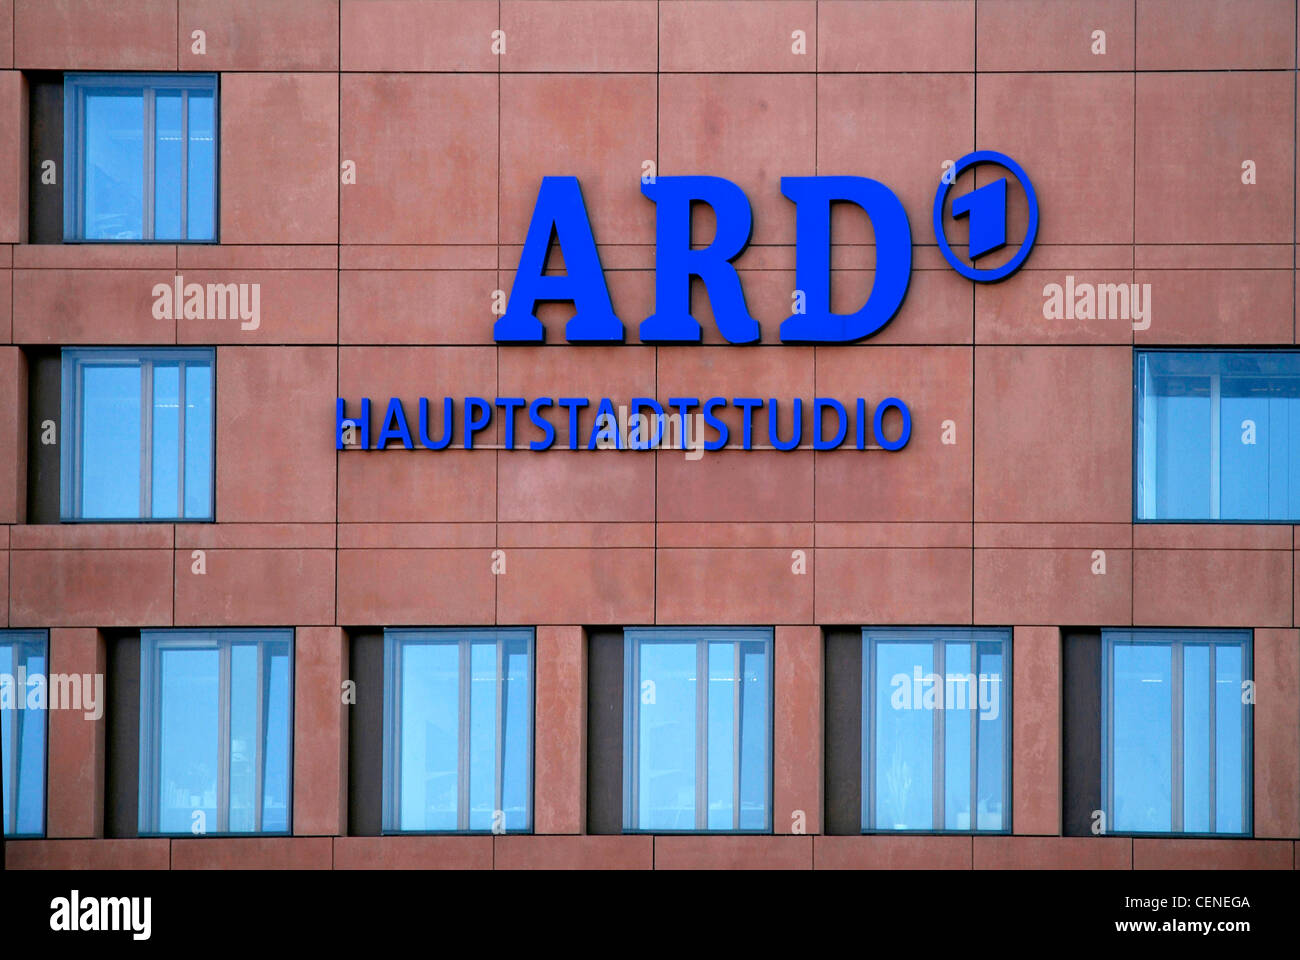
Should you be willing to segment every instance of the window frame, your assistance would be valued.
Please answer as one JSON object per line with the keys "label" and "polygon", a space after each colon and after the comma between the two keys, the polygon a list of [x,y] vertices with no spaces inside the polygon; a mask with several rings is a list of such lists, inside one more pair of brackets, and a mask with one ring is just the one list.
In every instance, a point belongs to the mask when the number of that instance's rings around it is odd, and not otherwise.
{"label": "window frame", "polygon": [[[771,627],[710,627],[639,627],[624,629],[623,784],[623,833],[666,835],[771,835],[774,831],[774,666],[775,654],[774,631]],[[642,643],[666,642],[679,643],[692,640],[696,646],[697,688],[695,702],[695,827],[686,829],[646,828],[637,826],[639,813],[640,706],[641,702],[639,649]],[[721,829],[708,827],[708,683],[698,683],[698,676],[708,676],[708,644],[730,640],[738,659],[742,642],[762,642],[764,646],[767,697],[764,712],[765,728],[761,736],[765,752],[765,787],[766,824],[760,828],[742,828],[738,826],[741,814],[741,801],[739,781],[741,724],[739,703],[740,683],[733,696],[733,753],[732,829]]]}
{"label": "window frame", "polygon": [[[221,157],[220,88],[219,74],[215,72],[188,72],[166,73],[118,71],[71,71],[64,74],[64,156],[64,197],[63,242],[67,244],[97,243],[114,244],[220,244],[220,191]],[[88,89],[112,90],[143,88],[142,163],[142,211],[141,238],[89,238],[85,236],[85,204],[83,167],[85,160],[85,94]],[[156,94],[159,90],[182,90],[182,121],[183,125],[181,175],[183,201],[180,205],[182,235],[188,232],[189,184],[189,129],[188,96],[191,91],[212,92],[214,130],[212,202],[213,236],[209,239],[167,238],[159,239],[153,236],[155,224]]]}
{"label": "window frame", "polygon": [[[1132,466],[1131,515],[1133,524],[1150,525],[1300,525],[1300,515],[1290,519],[1266,518],[1228,519],[1210,518],[1150,518],[1142,516],[1142,458],[1140,426],[1142,414],[1142,390],[1141,361],[1144,356],[1158,354],[1248,354],[1271,355],[1296,354],[1300,360],[1300,346],[1261,347],[1257,345],[1218,345],[1214,346],[1156,346],[1134,348],[1131,424],[1132,430],[1131,455]],[[1211,417],[1217,418],[1220,411],[1214,410]]]}
{"label": "window frame", "polygon": [[[915,626],[862,627],[861,766],[861,835],[921,835],[994,836],[1012,834],[1013,794],[1013,630],[1008,627],[931,627]],[[951,829],[944,826],[903,830],[881,827],[875,823],[876,795],[876,713],[877,647],[882,639],[888,641],[921,642],[928,638],[934,650],[931,672],[946,676],[946,643],[965,641],[972,645],[997,641],[1002,645],[1001,705],[1000,709],[1003,813],[1001,827],[997,829]],[[931,755],[932,823],[946,824],[946,708],[934,710]],[[971,723],[971,822],[978,824],[978,719]],[[972,657],[972,665],[978,681],[978,658]]]}
{"label": "window frame", "polygon": [[[60,453],[60,523],[210,523],[215,521],[216,477],[217,371],[215,347],[64,347],[61,353],[60,417],[65,438]],[[140,476],[139,506],[141,517],[84,517],[82,513],[84,450],[83,436],[84,372],[85,365],[129,365],[130,360],[141,369]],[[158,362],[179,363],[178,386],[178,446],[177,495],[181,516],[156,516],[152,515],[153,417],[153,369]],[[211,372],[209,448],[211,452],[209,478],[208,514],[204,516],[184,516],[185,491],[186,379],[184,375],[186,361],[207,365]]]}
{"label": "window frame", "polygon": [[[452,835],[493,835],[492,828],[470,828],[470,687],[473,671],[471,655],[473,643],[495,642],[497,658],[495,720],[496,725],[493,793],[494,811],[504,810],[504,765],[502,756],[504,737],[502,714],[505,702],[501,694],[504,642],[523,639],[526,647],[528,681],[526,685],[528,731],[525,767],[527,775],[527,806],[526,827],[507,830],[511,835],[532,834],[535,823],[536,688],[536,630],[530,627],[390,627],[384,629],[384,663],[382,736],[383,774],[381,806],[381,836]],[[458,646],[457,761],[457,828],[444,830],[401,829],[401,763],[402,659],[405,645],[412,643],[452,645]]]}
{"label": "window frame", "polygon": [[[1106,835],[1115,836],[1156,837],[1194,837],[1236,839],[1253,837],[1254,821],[1253,704],[1242,704],[1242,832],[1180,830],[1184,817],[1184,769],[1183,714],[1185,695],[1183,663],[1185,646],[1210,645],[1210,717],[1215,718],[1215,647],[1219,645],[1241,647],[1243,683],[1254,680],[1253,630],[1237,628],[1122,628],[1104,628],[1101,633],[1101,806],[1106,818]],[[1171,828],[1167,831],[1135,831],[1114,829],[1114,768],[1113,648],[1116,643],[1131,644],[1169,644],[1171,648],[1170,675],[1171,696],[1170,735],[1171,759]],[[1217,762],[1209,762],[1210,780],[1209,817],[1212,825],[1216,820]],[[1214,758],[1215,720],[1210,719],[1211,758]]]}
{"label": "window frame", "polygon": [[[12,646],[17,654],[24,646],[39,644],[44,665],[43,672],[46,682],[46,708],[38,711],[42,726],[42,743],[39,779],[41,786],[40,817],[40,830],[36,832],[10,832],[4,828],[5,813],[12,812],[11,823],[17,824],[19,789],[12,789],[12,797],[1,788],[3,805],[0,809],[0,840],[38,839],[45,837],[48,827],[47,807],[48,803],[49,704],[48,699],[50,695],[49,668],[50,647],[48,629],[13,628],[0,630],[0,645]],[[21,755],[14,746],[21,743],[22,733],[20,721],[31,711],[25,709],[12,711],[15,715],[10,724],[10,735],[0,743],[0,762],[9,768],[11,788],[22,772]],[[15,655],[15,695],[19,692],[16,683],[17,658]],[[30,658],[31,652],[22,657],[24,663]],[[24,688],[21,693],[25,700],[28,691]]]}
{"label": "window frame", "polygon": [[[162,831],[161,826],[160,782],[161,721],[157,686],[160,676],[161,654],[168,649],[217,649],[219,657],[218,688],[218,724],[217,829],[208,829],[198,836],[223,837],[289,836],[293,834],[296,666],[296,628],[160,628],[140,631],[138,810],[137,825],[139,837],[191,836],[192,831]],[[264,790],[267,707],[260,682],[257,697],[257,725],[261,733],[256,744],[257,768],[255,821],[256,829],[249,831],[229,831],[230,804],[231,648],[234,643],[257,642],[259,680],[263,675],[267,643],[288,643],[287,672],[286,827],[282,830],[262,830],[265,802]]]}

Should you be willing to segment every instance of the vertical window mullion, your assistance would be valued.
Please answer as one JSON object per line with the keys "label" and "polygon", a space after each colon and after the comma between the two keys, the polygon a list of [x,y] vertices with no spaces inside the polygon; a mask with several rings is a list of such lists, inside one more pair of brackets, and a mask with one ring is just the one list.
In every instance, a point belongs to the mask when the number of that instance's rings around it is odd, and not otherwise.
{"label": "vertical window mullion", "polygon": [[254,750],[254,818],[255,830],[260,833],[263,828],[263,813],[265,765],[265,743],[267,732],[266,684],[270,674],[266,669],[266,661],[269,651],[267,644],[259,641],[257,645],[257,678]]}
{"label": "vertical window mullion", "polygon": [[231,647],[229,643],[219,641],[218,722],[218,785],[216,802],[217,808],[218,833],[229,833],[230,777],[231,668]]}

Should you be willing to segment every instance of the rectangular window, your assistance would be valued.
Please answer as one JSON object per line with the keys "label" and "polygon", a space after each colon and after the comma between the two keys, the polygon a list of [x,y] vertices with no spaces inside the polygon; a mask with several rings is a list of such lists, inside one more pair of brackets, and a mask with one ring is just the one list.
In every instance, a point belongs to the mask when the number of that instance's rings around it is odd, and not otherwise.
{"label": "rectangular window", "polygon": [[385,631],[385,683],[383,832],[528,832],[532,830],[533,634],[532,629],[389,629]]}
{"label": "rectangular window", "polygon": [[1135,370],[1136,388],[1135,511],[1137,519],[1162,521],[1289,522],[1300,520],[1300,351],[1160,351],[1138,351]]}
{"label": "rectangular window", "polygon": [[629,629],[625,631],[624,824],[625,831],[690,832],[772,832],[772,630],[757,628],[700,628],[696,629]]}
{"label": "rectangular window", "polygon": [[48,688],[46,681],[47,637],[45,631],[0,630],[0,793],[3,803],[3,832],[6,837],[38,837],[43,835],[45,824],[46,719]]}
{"label": "rectangular window", "polygon": [[216,240],[217,78],[215,74],[101,74],[69,73],[64,79],[64,241],[169,241],[212,242]]}
{"label": "rectangular window", "polygon": [[863,629],[862,710],[862,832],[893,831],[946,832],[1009,832],[1010,762],[1010,632],[1003,628],[867,628]]}
{"label": "rectangular window", "polygon": [[64,520],[207,520],[213,519],[214,449],[214,351],[209,348],[138,349],[130,348],[64,349],[62,364],[62,420],[65,432],[61,468],[61,515]]}
{"label": "rectangular window", "polygon": [[140,656],[140,739],[139,834],[280,834],[289,833],[292,783],[293,631],[284,629],[238,629],[230,630],[142,630]]}
{"label": "rectangular window", "polygon": [[1251,835],[1252,719],[1244,686],[1252,675],[1250,631],[1184,630],[1103,630],[1102,635],[1102,797],[1108,832]]}

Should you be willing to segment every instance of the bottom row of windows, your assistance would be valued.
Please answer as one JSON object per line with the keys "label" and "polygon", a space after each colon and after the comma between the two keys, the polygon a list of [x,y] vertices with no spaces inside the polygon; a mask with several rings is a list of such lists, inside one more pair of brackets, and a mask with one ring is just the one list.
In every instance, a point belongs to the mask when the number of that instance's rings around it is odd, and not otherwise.
{"label": "bottom row of windows", "polygon": [[[845,832],[1008,832],[1011,828],[1011,635],[1005,628],[915,628],[826,631],[827,820],[853,821]],[[1078,809],[1093,833],[1251,834],[1251,636],[1249,631],[1102,630],[1067,640],[1065,701],[1066,805]],[[605,832],[772,832],[775,816],[798,816],[773,809],[773,630],[765,628],[630,628],[592,637],[589,701],[589,804],[609,810]],[[531,629],[393,629],[353,639],[353,683],[342,692],[353,729],[350,814],[359,833],[528,832],[532,827],[534,633]],[[109,652],[110,741],[139,744],[131,763],[114,756],[109,803],[135,801],[127,825],[117,810],[108,819],[139,835],[288,833],[292,801],[293,630],[143,630]],[[46,708],[94,710],[91,678],[50,676],[44,631],[0,631],[0,799],[6,836],[40,836],[44,833]]]}

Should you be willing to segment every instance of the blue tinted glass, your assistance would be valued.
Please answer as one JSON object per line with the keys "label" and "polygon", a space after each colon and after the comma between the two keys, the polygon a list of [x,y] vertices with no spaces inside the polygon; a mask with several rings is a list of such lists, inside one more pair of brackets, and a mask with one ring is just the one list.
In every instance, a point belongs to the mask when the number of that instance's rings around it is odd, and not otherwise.
{"label": "blue tinted glass", "polygon": [[184,453],[185,505],[184,515],[188,518],[208,518],[212,516],[213,461],[212,456],[213,421],[212,404],[212,367],[210,362],[185,361],[185,449]]}
{"label": "blue tinted glass", "polygon": [[1005,676],[1004,657],[1001,644],[982,642],[977,645],[978,666],[977,709],[977,808],[976,827],[982,830],[1000,830],[1005,828],[1004,813],[1004,766],[1006,754],[1004,740]]}
{"label": "blue tinted glass", "polygon": [[[65,454],[63,517],[90,519],[178,518],[183,498],[187,519],[212,518],[213,456],[213,366],[211,350],[140,351],[112,349],[72,349],[64,351],[63,379],[71,443]],[[141,514],[141,487],[147,483],[146,504]]]}
{"label": "blue tinted glass", "polygon": [[1300,519],[1300,454],[1300,401],[1300,351],[1260,351],[1190,352],[1158,351],[1138,354],[1137,514],[1140,519],[1253,521]]}
{"label": "blue tinted glass", "polygon": [[391,679],[398,686],[387,689],[398,714],[386,716],[384,826],[385,831],[510,832],[531,830],[532,690],[531,639],[524,631],[428,631],[390,631],[385,642]]}
{"label": "blue tinted glass", "polygon": [[177,516],[179,501],[180,391],[180,369],[178,364],[153,364],[152,450],[152,516],[156,518],[169,518]]}
{"label": "blue tinted glass", "polygon": [[695,830],[697,645],[694,641],[673,642],[655,641],[639,643],[640,692],[637,754],[639,795],[638,799],[639,821],[634,825],[640,829]]}
{"label": "blue tinted glass", "polygon": [[671,629],[634,629],[625,634],[627,715],[625,725],[625,827],[632,830],[709,831],[765,831],[771,829],[770,639],[745,639],[770,635],[770,631],[705,628],[698,631]]}
{"label": "blue tinted glass", "polygon": [[1246,781],[1244,737],[1245,708],[1242,702],[1244,674],[1242,647],[1228,644],[1215,644],[1215,766],[1216,780],[1215,803],[1215,828],[1217,832],[1245,833],[1244,810],[1244,785]]}
{"label": "blue tinted glass", "polygon": [[188,169],[187,238],[191,240],[215,240],[216,145],[213,91],[192,90],[189,94],[188,104],[189,142]]}
{"label": "blue tinted glass", "polygon": [[934,679],[934,645],[930,642],[891,642],[876,643],[875,736],[875,827],[886,830],[928,830],[934,827],[933,796],[934,710],[941,694]]}
{"label": "blue tinted glass", "polygon": [[1209,717],[1212,691],[1210,684],[1210,646],[1203,644],[1186,644],[1183,648],[1183,749],[1184,793],[1183,830],[1187,832],[1206,832],[1210,830],[1210,788],[1212,775],[1210,745],[1211,727]]}
{"label": "blue tinted glass", "polygon": [[531,830],[530,778],[531,762],[531,676],[527,640],[516,638],[502,641],[506,668],[502,697],[504,715],[501,769],[502,783],[502,802],[505,819],[504,826],[508,832]]}
{"label": "blue tinted glass", "polygon": [[260,747],[257,725],[257,705],[259,693],[258,670],[258,646],[251,643],[240,643],[231,646],[230,717],[230,831],[235,832],[255,831],[257,820],[257,783]]}
{"label": "blue tinted glass", "polygon": [[81,366],[82,400],[80,413],[81,487],[81,516],[87,518],[140,518],[141,449],[141,371],[138,364],[93,363]]}
{"label": "blue tinted glass", "polygon": [[708,643],[709,684],[708,689],[708,825],[711,830],[733,830],[733,805],[737,752],[735,748],[737,702],[739,695],[736,677],[737,650],[734,644],[725,642]]}
{"label": "blue tinted glass", "polygon": [[158,831],[165,833],[188,833],[196,821],[195,812],[202,812],[201,822],[207,832],[217,832],[219,755],[219,679],[220,655],[218,649],[162,649],[159,658],[158,715]]}
{"label": "blue tinted glass", "polygon": [[766,644],[758,642],[739,642],[742,679],[740,690],[740,809],[739,828],[745,830],[762,830],[771,828],[768,814],[770,725],[767,719],[771,701]]}
{"label": "blue tinted glass", "polygon": [[66,240],[214,240],[217,152],[215,75],[206,74],[66,74],[65,79],[65,163],[69,171],[64,198]]}
{"label": "blue tinted glass", "polygon": [[5,761],[0,767],[3,778],[3,830],[6,835],[39,836],[44,833],[45,783],[45,734],[46,712],[32,696],[38,688],[30,680],[45,675],[45,638],[39,634],[0,631],[0,751]]}
{"label": "blue tinted glass", "polygon": [[1167,643],[1115,643],[1112,649],[1111,699],[1112,703],[1112,786],[1114,809],[1112,830],[1128,832],[1169,831],[1172,820],[1172,650]]}
{"label": "blue tinted glass", "polygon": [[142,89],[87,89],[84,98],[84,138],[80,168],[83,184],[84,231],[79,235],[87,239],[122,240],[143,239],[144,181],[144,97]]}
{"label": "blue tinted glass", "polygon": [[[21,698],[25,709],[26,693],[25,685],[19,686],[16,677],[16,663],[21,657],[12,640],[8,640],[0,633],[0,760],[11,748],[10,743],[15,731],[15,722],[18,716],[17,705]],[[0,799],[3,799],[2,816],[0,827],[6,835],[15,832],[15,819],[11,811],[11,798],[15,796],[16,785],[12,780],[13,772],[8,764],[0,763]]]}
{"label": "blue tinted glass", "polygon": [[263,813],[262,832],[286,832],[289,828],[289,799],[291,795],[290,742],[292,721],[291,714],[291,680],[290,649],[287,643],[263,645],[270,664],[263,664],[263,694],[266,704],[265,742],[262,757],[263,790],[262,795]]}
{"label": "blue tinted glass", "polygon": [[183,200],[182,191],[182,174],[184,139],[182,108],[182,91],[175,89],[160,89],[155,92],[154,217],[154,238],[162,240],[182,239],[181,213]]}
{"label": "blue tinted glass", "polygon": [[972,729],[975,709],[978,705],[977,678],[973,676],[971,643],[945,643],[945,712],[944,716],[945,808],[945,828],[952,830],[971,830]]}
{"label": "blue tinted glass", "polygon": [[425,643],[411,642],[401,646],[400,783],[401,788],[399,830],[457,830],[459,733],[459,646],[455,643]]}
{"label": "blue tinted glass", "polygon": [[471,645],[470,722],[469,764],[470,768],[469,829],[474,830],[488,830],[492,828],[494,812],[497,808],[495,793],[497,754],[497,645],[495,641],[476,641]]}
{"label": "blue tinted glass", "polygon": [[287,833],[291,799],[292,649],[288,631],[143,631],[141,635],[140,795],[139,830],[147,834]]}

